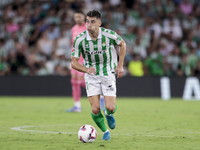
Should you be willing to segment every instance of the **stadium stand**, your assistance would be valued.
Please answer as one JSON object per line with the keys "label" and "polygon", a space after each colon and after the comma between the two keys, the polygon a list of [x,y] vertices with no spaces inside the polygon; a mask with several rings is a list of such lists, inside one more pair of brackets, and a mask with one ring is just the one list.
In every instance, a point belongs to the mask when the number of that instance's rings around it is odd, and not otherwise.
{"label": "stadium stand", "polygon": [[18,0],[0,0],[0,76],[16,75],[29,76],[37,76],[54,75],[64,76],[69,75],[71,46],[70,43],[70,28],[74,25],[73,16],[74,11],[81,10],[86,13],[90,10],[96,9],[101,11],[102,15],[102,25],[103,27],[112,29],[122,36],[127,44],[127,52],[124,67],[126,76],[200,76],[200,1],[198,0],[99,0]]}

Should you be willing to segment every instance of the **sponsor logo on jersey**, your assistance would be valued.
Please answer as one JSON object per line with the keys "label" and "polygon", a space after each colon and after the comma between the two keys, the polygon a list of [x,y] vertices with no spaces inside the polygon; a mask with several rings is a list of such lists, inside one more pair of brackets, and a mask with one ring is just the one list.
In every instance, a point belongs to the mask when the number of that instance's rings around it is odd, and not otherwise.
{"label": "sponsor logo on jersey", "polygon": [[74,47],[72,50],[72,54],[75,50],[75,49]]}
{"label": "sponsor logo on jersey", "polygon": [[85,54],[89,55],[102,54],[106,52],[107,51],[104,50],[100,51],[95,51],[91,52],[89,51],[85,51]]}

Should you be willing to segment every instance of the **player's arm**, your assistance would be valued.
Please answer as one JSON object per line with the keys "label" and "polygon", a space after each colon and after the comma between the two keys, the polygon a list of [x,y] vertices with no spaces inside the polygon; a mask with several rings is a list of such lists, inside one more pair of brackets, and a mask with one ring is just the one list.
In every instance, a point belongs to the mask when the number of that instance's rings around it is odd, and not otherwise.
{"label": "player's arm", "polygon": [[118,49],[120,50],[119,53],[119,61],[117,66],[115,70],[115,73],[117,73],[117,78],[119,78],[123,77],[124,71],[123,67],[125,55],[126,53],[126,42],[125,44],[124,40],[121,40],[120,44],[117,46],[121,47]]}
{"label": "player's arm", "polygon": [[88,68],[85,67],[78,62],[79,61],[79,57],[74,57],[72,56],[71,64],[72,68],[76,70],[84,73],[88,73],[88,74],[92,75],[96,74],[95,68],[92,67]]}
{"label": "player's arm", "polygon": [[96,73],[95,67],[94,69],[93,67],[87,68],[78,62],[82,52],[83,52],[83,49],[81,43],[80,45],[80,41],[77,41],[78,37],[75,38],[77,39],[75,39],[72,51],[72,54],[71,67],[76,70],[81,72],[90,74],[91,75],[95,75]]}

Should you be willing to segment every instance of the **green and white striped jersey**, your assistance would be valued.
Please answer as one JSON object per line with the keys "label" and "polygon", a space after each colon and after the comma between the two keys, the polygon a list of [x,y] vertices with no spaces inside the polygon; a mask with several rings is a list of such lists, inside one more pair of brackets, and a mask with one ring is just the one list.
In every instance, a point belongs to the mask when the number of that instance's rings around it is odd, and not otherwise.
{"label": "green and white striped jersey", "polygon": [[115,45],[119,45],[122,39],[117,33],[111,30],[100,27],[99,29],[99,33],[98,37],[96,41],[92,40],[87,30],[78,35],[75,40],[74,43],[72,51],[72,56],[75,57],[80,57],[82,53],[82,55],[84,59],[84,66],[88,68],[92,66],[92,67],[96,68],[96,75],[107,76],[113,74],[114,71],[117,64],[117,53],[114,47]]}

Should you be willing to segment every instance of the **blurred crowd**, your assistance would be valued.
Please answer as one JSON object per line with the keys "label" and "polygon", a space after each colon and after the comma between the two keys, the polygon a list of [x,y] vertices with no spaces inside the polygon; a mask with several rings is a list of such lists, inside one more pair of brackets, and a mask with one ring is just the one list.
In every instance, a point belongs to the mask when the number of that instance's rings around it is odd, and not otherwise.
{"label": "blurred crowd", "polygon": [[200,76],[200,0],[0,0],[0,76],[11,75],[28,75],[32,76],[37,75],[56,75],[65,76],[70,74],[71,40],[71,29],[74,24],[73,15],[76,10],[82,10],[85,14],[89,11],[95,9],[100,11],[102,15],[102,26],[116,31],[124,40],[127,44],[127,52],[125,58],[124,68],[126,76],[191,76]]}

